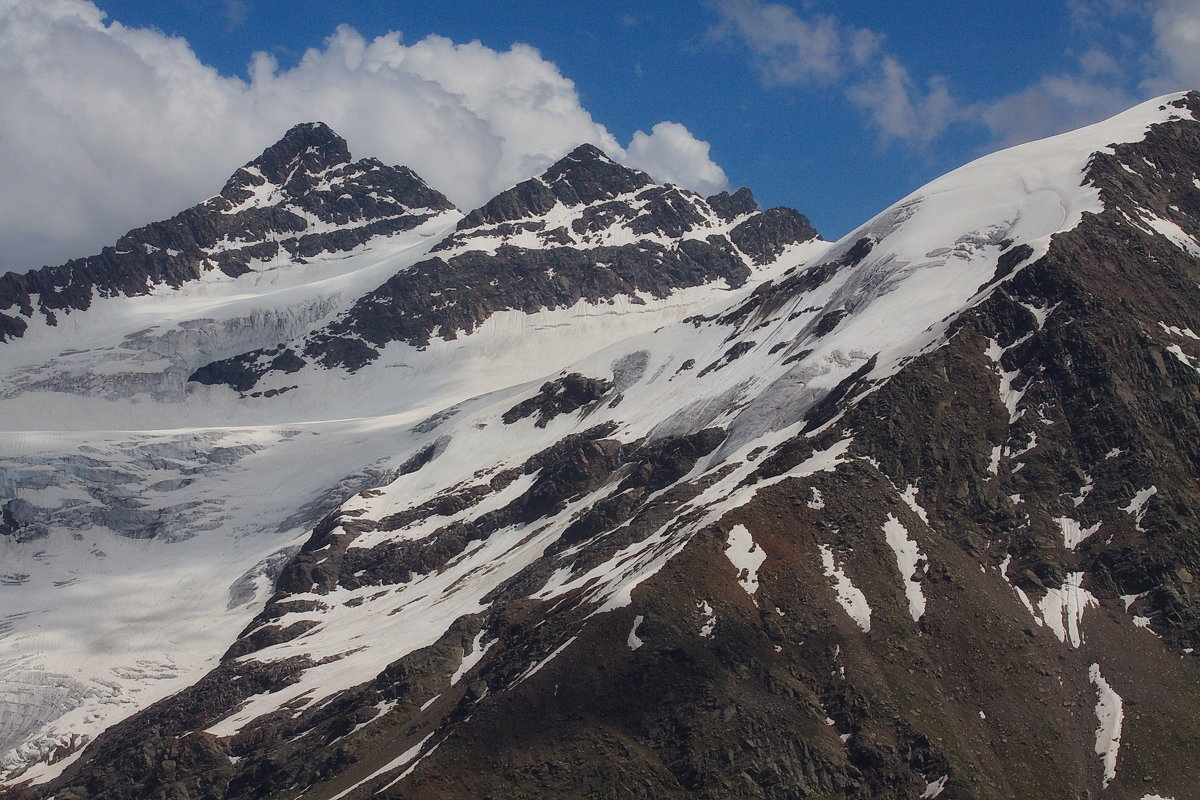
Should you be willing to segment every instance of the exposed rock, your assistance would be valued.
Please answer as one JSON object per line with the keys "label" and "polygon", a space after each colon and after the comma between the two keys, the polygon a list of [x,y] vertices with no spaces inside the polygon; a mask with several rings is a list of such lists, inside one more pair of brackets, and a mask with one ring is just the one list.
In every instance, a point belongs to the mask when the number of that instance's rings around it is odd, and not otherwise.
{"label": "exposed rock", "polygon": [[553,419],[561,414],[570,414],[597,401],[613,388],[613,384],[606,380],[586,377],[578,373],[571,373],[561,378],[544,384],[537,394],[519,403],[502,416],[504,424],[511,424],[536,414],[535,426],[543,428]]}

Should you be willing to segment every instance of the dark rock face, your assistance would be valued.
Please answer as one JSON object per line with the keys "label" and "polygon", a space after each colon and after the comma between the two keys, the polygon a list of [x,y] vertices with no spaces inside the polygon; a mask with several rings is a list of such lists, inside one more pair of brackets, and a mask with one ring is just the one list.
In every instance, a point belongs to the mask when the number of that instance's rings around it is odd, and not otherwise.
{"label": "dark rock face", "polygon": [[750,256],[755,264],[766,264],[777,260],[788,245],[811,241],[820,237],[807,218],[792,209],[779,207],[760,213],[742,222],[731,231],[730,239],[740,250]]}
{"label": "dark rock face", "polygon": [[563,378],[543,384],[537,395],[521,402],[505,413],[502,418],[504,424],[511,424],[536,414],[535,426],[543,429],[551,420],[560,415],[572,413],[597,401],[613,388],[613,384],[606,380],[586,377],[578,373],[570,373]]}
{"label": "dark rock face", "polygon": [[[0,342],[20,337],[27,327],[26,319],[39,312],[53,325],[59,313],[88,309],[95,298],[145,294],[157,285],[179,286],[215,269],[235,277],[252,269],[253,264],[284,255],[294,260],[353,249],[372,238],[414,228],[436,214],[454,207],[407,168],[387,166],[372,158],[352,163],[345,142],[322,123],[297,125],[258,158],[236,171],[218,195],[165,221],[131,231],[97,255],[21,274],[9,272],[0,279]],[[322,224],[322,232],[306,232],[315,224]]]}
{"label": "dark rock face", "polygon": [[654,183],[648,175],[613,162],[593,145],[584,144],[574,150],[539,177],[528,180],[498,195],[482,207],[468,214],[459,224],[459,231],[514,220],[544,215],[560,202],[567,206],[591,205],[633,192]]}
{"label": "dark rock face", "polygon": [[722,192],[706,198],[706,202],[718,215],[721,219],[728,222],[742,216],[748,216],[759,211],[759,207],[750,190],[743,186],[734,193]]}
{"label": "dark rock face", "polygon": [[[790,245],[820,238],[801,214],[782,208],[759,213],[748,190],[715,196],[716,209],[695,194],[672,186],[656,186],[647,175],[614,162],[590,144],[579,147],[544,173],[503,193],[465,217],[455,231],[431,250],[438,255],[401,272],[355,303],[351,309],[305,339],[272,349],[255,351],[203,366],[189,378],[194,381],[248,392],[269,372],[293,373],[309,363],[355,372],[378,358],[380,349],[392,341],[423,347],[434,337],[450,340],[472,332],[496,312],[514,310],[526,313],[570,307],[581,300],[597,304],[621,295],[635,298],[642,292],[663,299],[676,290],[721,280],[736,288],[751,276],[751,266],[771,263]],[[747,215],[729,234],[693,238],[696,231]],[[617,228],[640,240],[635,244],[605,245],[605,237]],[[569,210],[569,224],[551,228],[545,215],[556,208]],[[533,235],[536,246],[524,244]]]}

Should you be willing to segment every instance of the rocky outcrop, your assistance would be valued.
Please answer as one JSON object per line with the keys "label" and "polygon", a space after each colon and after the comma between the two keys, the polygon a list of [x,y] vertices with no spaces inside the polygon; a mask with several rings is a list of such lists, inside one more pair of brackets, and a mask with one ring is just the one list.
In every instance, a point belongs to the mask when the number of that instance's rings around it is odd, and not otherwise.
{"label": "rocky outcrop", "polygon": [[536,415],[535,426],[543,428],[558,415],[572,413],[599,400],[613,387],[612,383],[603,379],[589,378],[578,373],[570,373],[562,378],[543,384],[538,394],[519,403],[503,415],[502,419],[505,424],[512,424],[520,420]]}

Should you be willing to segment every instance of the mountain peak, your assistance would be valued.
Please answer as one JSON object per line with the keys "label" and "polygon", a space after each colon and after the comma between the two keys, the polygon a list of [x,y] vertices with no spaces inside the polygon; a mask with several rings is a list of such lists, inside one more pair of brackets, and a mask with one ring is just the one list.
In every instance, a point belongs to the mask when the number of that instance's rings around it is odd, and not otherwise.
{"label": "mountain peak", "polygon": [[595,160],[612,161],[602,149],[590,143],[584,143],[579,145],[562,158],[558,163],[565,161],[584,161]]}
{"label": "mountain peak", "polygon": [[525,181],[501,193],[463,219],[458,228],[462,230],[543,215],[560,203],[569,207],[587,205],[634,192],[654,183],[647,174],[614,161],[595,145],[585,143],[578,146],[554,163],[539,176]]}
{"label": "mountain peak", "polygon": [[645,173],[614,161],[596,146],[586,143],[577,147],[545,171],[540,178],[565,205],[582,205],[611,199],[617,196],[634,192],[655,182]]}
{"label": "mountain peak", "polygon": [[726,191],[720,192],[706,198],[706,202],[723,220],[730,221],[742,216],[746,216],[759,211],[759,206],[752,193],[748,188],[742,187],[732,194]]}
{"label": "mountain peak", "polygon": [[[234,208],[218,199],[131,235],[88,262],[0,281],[0,324],[46,310],[27,341],[0,351],[0,535],[5,616],[0,628],[0,798],[173,798],[199,786],[212,797],[530,796],[666,797],[700,786],[710,797],[1186,797],[1200,784],[1195,682],[1200,634],[1200,455],[1200,289],[1200,96],[1160,99],[1097,126],[987,156],[917,190],[833,244],[809,243],[815,232],[797,211],[758,208],[746,189],[710,197],[658,183],[609,197],[639,176],[585,146],[509,192],[516,213],[546,199],[548,211],[447,236],[455,215],[433,221],[436,198],[405,169],[367,160],[304,173],[316,130],[298,130],[287,184],[269,183],[256,166],[240,173],[255,193]],[[168,292],[146,290],[147,276],[193,278],[240,267],[257,273]],[[365,237],[403,230],[411,235],[351,253]],[[151,615],[121,613],[132,584]],[[68,302],[85,313],[65,324],[53,320]],[[142,296],[116,299],[132,275]],[[589,187],[606,200],[571,206]]]}
{"label": "mountain peak", "polygon": [[297,176],[316,174],[351,161],[351,155],[346,141],[322,121],[294,125],[278,141],[264,150],[262,154],[242,168],[230,181],[240,187],[246,182],[238,177],[241,173],[248,172],[252,175],[256,172],[268,182],[285,187]]}

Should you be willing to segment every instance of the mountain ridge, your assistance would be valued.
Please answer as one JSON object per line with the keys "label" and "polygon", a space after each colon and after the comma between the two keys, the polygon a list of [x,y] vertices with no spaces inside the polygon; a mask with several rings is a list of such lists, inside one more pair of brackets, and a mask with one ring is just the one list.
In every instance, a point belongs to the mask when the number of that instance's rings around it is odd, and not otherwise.
{"label": "mountain ridge", "polygon": [[[0,312],[16,308],[18,313],[0,314],[0,340],[6,341],[22,336],[36,310],[52,325],[57,324],[57,312],[85,311],[96,297],[146,294],[157,284],[178,287],[216,269],[233,278],[250,271],[252,263],[268,262],[283,250],[291,257],[304,258],[323,252],[350,250],[373,236],[409,230],[433,214],[454,209],[452,205],[407,168],[390,168],[373,159],[352,164],[345,142],[320,122],[296,126],[258,157],[236,171],[219,194],[167,220],[128,232],[95,256],[74,259],[62,265],[0,276]],[[327,172],[330,179],[356,191],[360,199],[340,208],[350,195],[333,196],[333,185],[322,187],[314,178]],[[313,230],[323,224],[343,229],[336,232]],[[266,206],[259,202],[278,195],[277,202]],[[273,183],[270,176],[284,180],[282,184]]]}
{"label": "mountain ridge", "polygon": [[609,301],[616,296],[665,298],[677,290],[721,280],[734,289],[742,285],[756,268],[776,261],[787,247],[821,240],[806,218],[789,208],[760,212],[747,191],[722,209],[739,208],[744,214],[726,219],[699,196],[670,185],[658,186],[644,173],[618,164],[593,145],[581,145],[539,175],[504,192],[460,220],[455,231],[430,249],[431,258],[402,271],[356,303],[346,315],[309,334],[302,347],[280,347],[245,354],[199,368],[189,379],[206,384],[225,384],[246,393],[268,372],[294,373],[313,360],[326,368],[343,367],[352,373],[380,357],[380,351],[394,340],[424,348],[433,336],[450,340],[472,332],[498,311],[517,310],[527,313]]}

